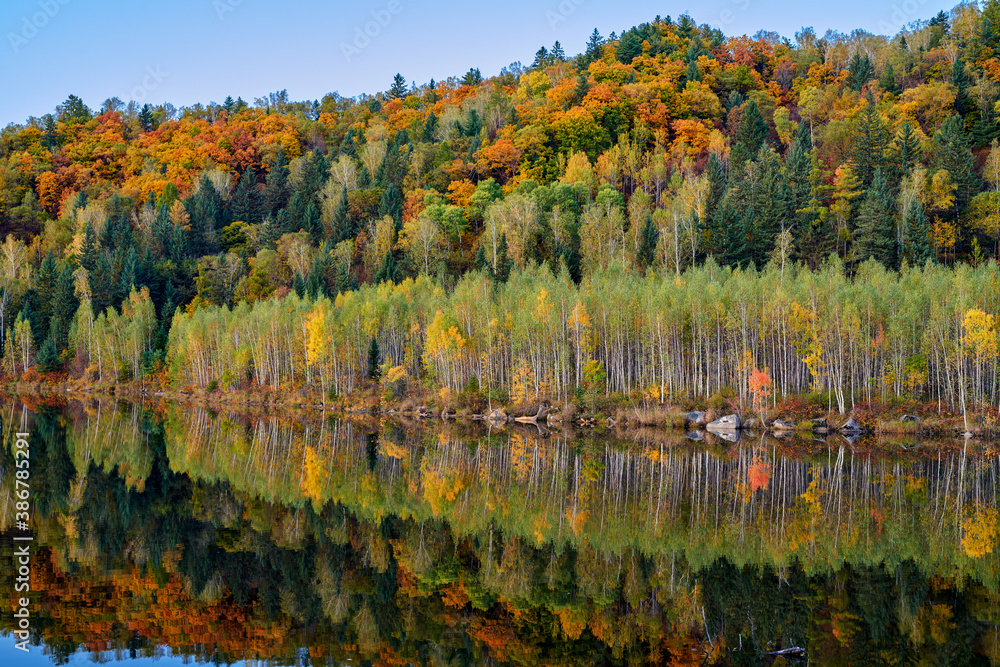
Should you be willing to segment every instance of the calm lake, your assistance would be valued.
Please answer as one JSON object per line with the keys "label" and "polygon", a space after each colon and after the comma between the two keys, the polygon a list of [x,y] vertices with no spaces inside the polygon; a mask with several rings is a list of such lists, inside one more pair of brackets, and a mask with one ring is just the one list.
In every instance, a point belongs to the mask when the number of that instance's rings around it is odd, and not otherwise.
{"label": "calm lake", "polygon": [[[10,665],[115,663],[164,665],[191,661],[223,664],[263,661],[278,665],[393,665],[768,664],[798,658],[814,664],[996,664],[1000,659],[1000,533],[996,500],[1000,447],[978,442],[862,438],[852,443],[840,436],[694,440],[675,430],[547,431],[513,424],[499,430],[476,424],[221,413],[176,404],[155,408],[96,400],[52,407],[25,400],[2,406],[0,528],[3,532],[1,663]],[[17,548],[30,543],[30,651],[16,650]],[[30,517],[27,530],[17,525],[17,433],[29,433]],[[797,646],[804,654],[770,655]]]}

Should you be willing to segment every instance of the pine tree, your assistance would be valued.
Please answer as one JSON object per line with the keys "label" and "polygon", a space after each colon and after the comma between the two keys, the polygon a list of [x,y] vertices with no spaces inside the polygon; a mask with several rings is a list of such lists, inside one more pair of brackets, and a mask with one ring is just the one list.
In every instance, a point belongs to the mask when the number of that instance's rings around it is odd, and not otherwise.
{"label": "pine tree", "polygon": [[438,119],[435,113],[432,110],[428,115],[423,128],[423,137],[425,141],[433,141],[438,124]]}
{"label": "pine tree", "polygon": [[405,79],[399,72],[394,77],[390,88],[388,92],[388,97],[395,99],[401,99],[406,97],[408,91]]}
{"label": "pine tree", "polygon": [[250,224],[256,224],[260,222],[263,216],[264,201],[262,199],[253,167],[248,167],[241,177],[231,202],[232,219]]}
{"label": "pine tree", "polygon": [[912,264],[921,266],[931,258],[931,250],[929,238],[929,225],[928,220],[919,203],[915,199],[910,205],[906,215],[905,221],[903,243],[904,257]]}
{"label": "pine tree", "polygon": [[52,302],[59,275],[59,269],[56,263],[54,254],[50,251],[46,255],[41,264],[38,271],[38,277],[35,285],[34,302],[37,329],[33,332],[36,340],[43,340],[49,336],[49,324],[53,313]]}
{"label": "pine tree", "polygon": [[810,152],[812,148],[811,136],[807,125],[803,122],[799,126],[794,139],[785,159],[785,179],[788,190],[790,215],[794,216],[798,223],[802,223],[808,215],[801,212],[808,207],[811,196],[811,184],[810,177],[811,167]]}
{"label": "pine tree", "polygon": [[584,55],[584,61],[586,65],[601,57],[603,50],[604,41],[597,28],[595,28],[588,39]]}
{"label": "pine tree", "polygon": [[913,126],[908,120],[904,122],[893,143],[893,161],[900,177],[910,174],[915,166],[920,162],[920,150],[919,141],[914,131]]}
{"label": "pine tree", "polygon": [[537,50],[532,66],[533,69],[545,68],[549,63],[549,53],[544,45]]}
{"label": "pine tree", "polygon": [[934,149],[932,164],[933,168],[947,170],[957,188],[953,211],[962,211],[967,206],[978,183],[978,179],[975,169],[975,159],[963,132],[963,122],[959,116],[953,116],[945,121],[933,137]]}
{"label": "pine tree", "polygon": [[738,172],[746,161],[756,156],[766,141],[768,129],[766,124],[755,101],[751,100],[743,105],[740,122],[734,137],[734,141],[730,159],[731,168]]}
{"label": "pine tree", "polygon": [[876,171],[886,166],[884,155],[889,143],[889,133],[885,122],[877,110],[874,98],[869,89],[867,97],[867,104],[855,123],[852,135],[850,162],[864,189],[871,187]]}
{"label": "pine tree", "polygon": [[88,220],[85,227],[84,234],[84,238],[80,248],[80,251],[77,257],[78,264],[89,272],[92,271],[96,262],[98,249],[96,235],[92,223]]}
{"label": "pine tree", "polygon": [[488,261],[487,260],[483,246],[481,244],[478,248],[473,260],[472,266],[473,270],[480,271],[488,275],[492,278],[493,276],[493,270]]}
{"label": "pine tree", "polygon": [[553,44],[550,54],[552,59],[556,62],[563,62],[565,59],[565,53],[563,48],[558,40]]}
{"label": "pine tree", "polygon": [[660,234],[653,221],[652,215],[647,214],[643,228],[640,237],[640,244],[637,254],[637,262],[641,270],[645,271],[652,266],[655,260],[655,254]]}
{"label": "pine tree", "polygon": [[398,283],[398,278],[395,258],[391,251],[387,250],[384,256],[381,264],[373,279],[373,283],[377,285],[385,282]]}
{"label": "pine tree", "polygon": [[57,350],[64,350],[67,346],[67,337],[69,326],[73,319],[79,305],[75,292],[75,285],[72,268],[66,263],[59,275],[52,301],[52,315],[53,339],[56,344]]}
{"label": "pine tree", "polygon": [[272,162],[267,176],[264,203],[265,211],[273,216],[287,205],[289,194],[288,180],[289,172],[284,151],[279,151]]}
{"label": "pine tree", "polygon": [[401,229],[402,219],[403,199],[402,192],[394,181],[383,192],[382,197],[378,211],[378,216],[391,216],[395,222],[397,232]]}
{"label": "pine tree", "polygon": [[306,208],[304,219],[304,228],[308,233],[312,241],[317,244],[321,242],[324,235],[324,231],[319,212],[316,206],[313,202],[309,202]]}
{"label": "pine tree", "polygon": [[871,62],[867,55],[863,55],[859,52],[856,52],[849,62],[848,71],[848,85],[855,91],[861,91],[865,84],[874,77],[875,73]]}
{"label": "pine tree", "polygon": [[897,235],[896,226],[891,207],[892,195],[884,172],[880,169],[875,172],[872,185],[868,190],[857,220],[857,229],[854,242],[854,256],[860,263],[872,257],[888,268],[895,269],[897,265]]}
{"label": "pine tree", "polygon": [[56,344],[51,337],[47,337],[39,352],[36,362],[38,369],[41,373],[49,373],[57,371],[61,368],[62,364]]}
{"label": "pine tree", "polygon": [[372,336],[368,352],[367,371],[367,378],[377,381],[381,378],[381,355],[377,339]]}
{"label": "pine tree", "polygon": [[642,46],[634,31],[629,31],[622,36],[616,48],[616,54],[618,61],[626,65],[630,65],[635,58],[642,54]]}
{"label": "pine tree", "polygon": [[341,194],[336,208],[334,211],[331,222],[334,240],[337,243],[354,238],[354,231],[349,216],[349,202],[348,200],[347,187],[341,189]]}
{"label": "pine tree", "polygon": [[970,86],[970,80],[966,70],[965,62],[960,58],[956,58],[953,64],[951,75],[951,82],[956,90],[956,96],[953,107],[958,115],[963,116],[970,111],[972,105],[968,95],[968,91]]}
{"label": "pine tree", "polygon": [[498,250],[496,262],[494,268],[494,276],[496,281],[500,283],[506,283],[509,278],[512,266],[512,262],[509,256],[509,250],[506,232],[501,237],[501,239]]}
{"label": "pine tree", "polygon": [[894,95],[899,95],[901,91],[899,86],[896,81],[894,69],[890,63],[886,65],[879,80],[879,84],[882,89]]}

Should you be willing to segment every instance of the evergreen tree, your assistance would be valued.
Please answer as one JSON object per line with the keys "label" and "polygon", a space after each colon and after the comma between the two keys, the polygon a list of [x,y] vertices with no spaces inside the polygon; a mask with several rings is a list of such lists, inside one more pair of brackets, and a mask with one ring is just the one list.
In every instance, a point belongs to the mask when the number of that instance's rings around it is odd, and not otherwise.
{"label": "evergreen tree", "polygon": [[734,137],[730,163],[732,169],[737,172],[742,169],[743,164],[757,155],[761,148],[765,144],[768,132],[767,126],[755,101],[751,100],[744,104],[740,118],[740,122]]}
{"label": "evergreen tree", "polygon": [[868,56],[857,51],[850,60],[848,68],[848,85],[855,91],[861,91],[865,84],[875,76],[874,68]]}
{"label": "evergreen tree", "polygon": [[932,164],[933,168],[947,170],[957,188],[953,212],[961,211],[967,206],[978,183],[978,179],[975,169],[975,159],[962,130],[963,122],[959,116],[953,116],[945,121],[933,137],[934,149]]}
{"label": "evergreen tree", "polygon": [[341,194],[331,220],[334,241],[337,243],[354,238],[354,231],[349,215],[349,203],[347,190],[346,187],[341,189]]}
{"label": "evergreen tree", "polygon": [[321,242],[324,235],[324,231],[319,211],[313,202],[309,202],[306,208],[304,219],[304,228],[308,233],[312,241],[317,244]]}
{"label": "evergreen tree", "polygon": [[545,68],[549,63],[549,53],[544,45],[537,50],[532,66],[533,69]]}
{"label": "evergreen tree", "polygon": [[61,368],[62,364],[56,344],[51,337],[47,337],[39,352],[36,360],[36,364],[40,373],[49,373],[57,371]]}
{"label": "evergreen tree", "polygon": [[850,163],[863,188],[868,189],[873,181],[875,172],[886,167],[884,154],[889,144],[889,133],[885,122],[877,110],[874,98],[869,89],[865,109],[861,112],[853,127],[850,157]]}
{"label": "evergreen tree", "polygon": [[616,55],[619,61],[626,65],[630,65],[635,58],[642,54],[642,46],[634,31],[629,31],[623,35],[616,48]]}
{"label": "evergreen tree", "polygon": [[381,355],[377,339],[372,336],[368,352],[367,373],[368,378],[377,381],[381,379]]}
{"label": "evergreen tree", "polygon": [[78,264],[89,272],[93,270],[97,259],[98,248],[96,235],[92,223],[88,220],[85,227],[83,241],[77,257]]}
{"label": "evergreen tree", "polygon": [[900,177],[910,174],[915,166],[920,162],[920,150],[919,141],[914,131],[913,126],[908,120],[904,122],[893,143],[893,161],[898,172],[897,176]]}
{"label": "evergreen tree", "polygon": [[377,285],[385,282],[398,283],[398,277],[395,259],[391,251],[387,250],[384,256],[381,264],[373,279],[373,283]]}
{"label": "evergreen tree", "polygon": [[493,270],[486,258],[485,252],[481,244],[478,248],[473,260],[472,268],[487,274],[492,278],[493,276]]}
{"label": "evergreen tree", "polygon": [[640,268],[644,271],[651,267],[655,260],[655,254],[660,234],[653,221],[652,215],[647,214],[643,228],[640,235],[640,244],[637,254],[637,262]]}
{"label": "evergreen tree", "polygon": [[493,273],[496,281],[502,283],[506,283],[509,278],[512,267],[512,261],[509,256],[509,248],[506,233],[504,233],[501,238],[498,250],[496,262]]}
{"label": "evergreen tree", "polygon": [[66,348],[68,343],[67,338],[69,327],[79,306],[79,302],[75,293],[75,285],[72,268],[66,263],[59,275],[52,301],[52,324],[53,338],[58,351]]}
{"label": "evergreen tree", "polygon": [[390,88],[388,92],[388,97],[395,99],[402,99],[406,96],[408,91],[405,79],[399,72],[394,77]]}
{"label": "evergreen tree", "polygon": [[435,137],[435,133],[438,126],[438,119],[435,113],[432,110],[428,115],[423,128],[423,137],[425,141],[433,141]]}
{"label": "evergreen tree", "polygon": [[306,291],[305,283],[300,273],[296,273],[293,282],[292,288],[296,295],[300,298],[304,298]]}
{"label": "evergreen tree", "polygon": [[930,233],[928,220],[919,203],[915,199],[910,205],[905,217],[903,244],[904,257],[912,264],[921,266],[931,258],[931,250],[929,238]]}
{"label": "evergreen tree", "polygon": [[805,122],[799,124],[795,137],[785,159],[785,178],[788,190],[790,215],[794,216],[799,223],[803,222],[807,214],[801,212],[808,207],[811,196],[811,183],[810,179],[811,165],[810,153],[812,149],[812,143],[810,133]]}
{"label": "evergreen tree", "polygon": [[960,58],[956,58],[952,66],[951,81],[956,90],[956,98],[953,106],[958,115],[963,116],[971,110],[972,104],[969,98],[968,93],[970,86],[970,80],[966,70],[965,62]]}
{"label": "evergreen tree", "polygon": [[356,157],[357,151],[357,145],[353,126],[350,126],[344,136],[339,147],[339,153],[353,158]]}
{"label": "evergreen tree", "polygon": [[556,62],[561,62],[565,60],[565,53],[563,48],[558,40],[553,44],[550,54],[552,59]]}
{"label": "evergreen tree", "polygon": [[895,269],[897,265],[897,234],[895,221],[891,207],[892,195],[884,172],[880,169],[875,172],[872,184],[868,191],[857,220],[857,230],[854,243],[855,258],[861,262],[873,257],[889,269]]}
{"label": "evergreen tree", "polygon": [[33,299],[35,308],[36,324],[37,328],[33,333],[35,340],[43,340],[49,336],[49,325],[53,312],[52,303],[59,275],[59,270],[54,255],[51,251],[46,254],[39,268]]}
{"label": "evergreen tree", "polygon": [[265,214],[268,213],[273,216],[287,205],[289,194],[288,176],[289,172],[284,151],[279,151],[273,160],[267,176],[264,202]]}
{"label": "evergreen tree", "polygon": [[591,34],[588,40],[583,58],[584,64],[588,65],[595,60],[600,59],[603,51],[604,40],[596,27]]}
{"label": "evergreen tree", "polygon": [[403,199],[402,191],[393,181],[383,192],[378,212],[379,217],[387,215],[391,216],[395,222],[397,232],[401,229],[402,221]]}
{"label": "evergreen tree", "polygon": [[264,202],[259,189],[256,175],[252,166],[246,169],[241,177],[231,202],[232,219],[250,224],[258,224],[262,219],[264,211]]}
{"label": "evergreen tree", "polygon": [[882,89],[894,95],[900,95],[901,90],[896,80],[894,69],[890,63],[886,65],[879,80],[879,84]]}

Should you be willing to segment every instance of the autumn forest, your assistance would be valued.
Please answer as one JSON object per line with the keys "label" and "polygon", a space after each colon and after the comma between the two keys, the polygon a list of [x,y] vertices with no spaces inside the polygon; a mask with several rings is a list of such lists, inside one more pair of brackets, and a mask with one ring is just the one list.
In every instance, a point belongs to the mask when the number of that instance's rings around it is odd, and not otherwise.
{"label": "autumn forest", "polygon": [[585,52],[569,56],[558,42],[489,78],[473,67],[463,75],[416,85],[401,75],[370,95],[293,102],[286,92],[181,108],[107,100],[93,108],[73,94],[58,109],[0,131],[0,374],[10,383],[138,384],[187,392],[294,391],[326,406],[362,391],[391,402],[415,393],[439,406],[467,403],[595,402],[600,395],[658,404],[715,396],[754,402],[748,378],[765,376],[770,401],[807,394],[844,414],[858,404],[907,398],[957,410],[999,404],[1000,209],[1000,1],[968,2],[883,37],[865,31],[728,36],[687,16],[660,17],[619,34],[591,34]]}

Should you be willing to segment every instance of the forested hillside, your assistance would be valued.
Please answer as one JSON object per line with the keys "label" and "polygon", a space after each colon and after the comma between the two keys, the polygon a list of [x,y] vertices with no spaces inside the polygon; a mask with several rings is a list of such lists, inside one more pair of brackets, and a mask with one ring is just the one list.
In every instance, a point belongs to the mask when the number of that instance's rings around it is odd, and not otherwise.
{"label": "forested hillside", "polygon": [[746,387],[748,372],[766,368],[779,394],[826,390],[841,410],[861,396],[910,395],[958,405],[974,400],[995,403],[1000,229],[1000,0],[967,2],[891,36],[801,30],[790,39],[768,32],[733,38],[687,17],[661,18],[605,38],[595,29],[583,54],[567,56],[558,42],[486,79],[474,66],[464,75],[416,86],[397,74],[388,90],[350,100],[333,93],[313,102],[291,102],[286,92],[178,109],[108,100],[94,110],[72,94],[55,112],[4,128],[0,137],[0,342],[6,377],[62,372],[101,383],[150,377],[184,387],[308,386],[325,396],[351,391],[360,380],[394,371],[395,380],[457,392],[472,384],[511,398],[568,397],[581,391],[638,392],[656,401]]}

